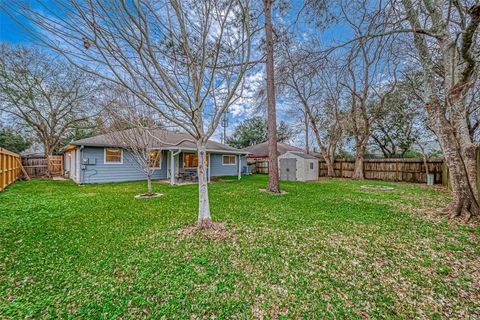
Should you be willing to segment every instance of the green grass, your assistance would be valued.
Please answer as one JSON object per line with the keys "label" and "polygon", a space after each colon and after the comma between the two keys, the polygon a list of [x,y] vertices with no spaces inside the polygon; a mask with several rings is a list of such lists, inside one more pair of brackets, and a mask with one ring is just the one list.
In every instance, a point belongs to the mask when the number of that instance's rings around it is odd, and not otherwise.
{"label": "green grass", "polygon": [[132,196],[144,192],[145,183],[139,182],[78,186],[69,181],[35,180],[15,183],[0,195],[0,319],[37,318],[162,318],[322,318],[478,318],[480,314],[480,234],[476,226],[447,223],[434,212],[449,200],[445,192],[404,184],[382,183],[396,187],[394,191],[361,190],[359,186],[366,183],[343,180],[330,180],[312,183],[281,183],[288,195],[276,196],[259,192],[266,184],[266,176],[251,176],[241,180],[227,179],[210,184],[210,200],[213,220],[225,223],[227,231],[219,235],[202,233],[179,235],[179,229],[196,221],[197,193],[195,184],[175,187],[155,183],[154,190],[166,194],[161,198],[137,200]]}

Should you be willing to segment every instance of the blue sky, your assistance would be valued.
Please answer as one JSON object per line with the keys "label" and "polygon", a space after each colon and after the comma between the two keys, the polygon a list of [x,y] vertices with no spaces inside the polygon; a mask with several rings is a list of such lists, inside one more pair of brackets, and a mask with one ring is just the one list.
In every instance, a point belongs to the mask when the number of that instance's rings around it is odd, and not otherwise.
{"label": "blue sky", "polygon": [[[0,41],[29,46],[31,43],[25,31],[4,12],[0,9]],[[234,128],[239,122],[256,114],[258,110],[247,104],[241,107],[235,106],[231,109],[228,115],[229,119],[229,126],[227,129],[227,135],[232,133]],[[325,29],[321,36],[324,43],[332,42],[332,39],[343,40],[348,36],[348,32],[344,26],[338,25],[334,28]],[[277,113],[278,121],[283,120],[294,125],[298,125],[297,120],[287,115],[287,111],[289,107],[281,97],[277,97]],[[264,70],[263,66],[258,66],[251,74],[247,76],[247,80],[251,83],[255,83],[262,85],[264,78]],[[296,34],[303,36],[316,31],[311,25],[297,24]],[[292,25],[292,19],[295,13],[282,18],[278,13],[274,11],[274,23],[282,21],[287,25]],[[293,142],[299,145],[303,145],[304,137],[300,136]],[[220,126],[213,138],[220,140],[220,132],[224,130]],[[293,12],[297,9],[301,2],[300,0],[295,0],[293,6]],[[31,5],[35,5],[35,1],[31,1]]]}
{"label": "blue sky", "polygon": [[2,10],[0,10],[0,41],[2,42],[19,43],[24,44],[28,44],[28,39],[25,33],[19,25],[14,21]]}

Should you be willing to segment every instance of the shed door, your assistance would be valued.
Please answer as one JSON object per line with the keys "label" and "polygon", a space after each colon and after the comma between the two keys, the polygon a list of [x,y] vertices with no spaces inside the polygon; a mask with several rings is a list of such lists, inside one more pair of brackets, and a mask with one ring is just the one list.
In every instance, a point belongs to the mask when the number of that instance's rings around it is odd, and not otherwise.
{"label": "shed door", "polygon": [[296,181],[296,170],[297,172],[296,165],[297,159],[293,158],[291,159],[280,159],[280,179],[283,180],[292,181]]}

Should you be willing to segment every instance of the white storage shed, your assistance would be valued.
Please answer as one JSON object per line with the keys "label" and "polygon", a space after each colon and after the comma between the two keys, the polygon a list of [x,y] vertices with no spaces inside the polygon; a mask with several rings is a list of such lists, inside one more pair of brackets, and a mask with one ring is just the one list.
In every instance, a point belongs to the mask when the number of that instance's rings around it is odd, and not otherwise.
{"label": "white storage shed", "polygon": [[309,154],[302,152],[295,152],[289,151],[279,157],[279,161],[280,179],[290,181],[307,181],[318,180],[319,174],[319,160],[315,157]]}

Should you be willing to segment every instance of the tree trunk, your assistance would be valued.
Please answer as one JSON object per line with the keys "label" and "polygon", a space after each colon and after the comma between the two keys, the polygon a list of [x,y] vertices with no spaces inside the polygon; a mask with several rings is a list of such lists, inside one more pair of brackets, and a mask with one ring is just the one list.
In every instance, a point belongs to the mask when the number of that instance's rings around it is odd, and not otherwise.
{"label": "tree trunk", "polygon": [[327,155],[329,156],[325,156],[324,159],[326,163],[327,169],[327,176],[330,177],[334,177],[336,176],[334,168],[334,161],[333,157],[330,156],[332,155]]}
{"label": "tree trunk", "polygon": [[309,154],[309,125],[308,114],[305,110],[304,118],[305,124],[305,133],[306,153]]}
{"label": "tree trunk", "polygon": [[364,180],[364,172],[363,168],[364,164],[364,159],[365,145],[361,144],[363,145],[357,146],[355,162],[354,168],[354,172],[352,178],[352,179],[357,180]]}
{"label": "tree trunk", "polygon": [[428,177],[429,173],[428,164],[428,158],[427,153],[426,153],[424,148],[421,143],[417,143],[421,151],[424,165],[425,167],[426,177],[426,181],[428,184]]}
{"label": "tree trunk", "polygon": [[472,168],[471,162],[475,162],[475,147],[471,142],[465,141],[459,141],[454,133],[457,130],[451,124],[447,124],[446,121],[442,121],[442,125],[438,129],[437,135],[442,148],[447,166],[449,170],[449,174],[452,192],[452,201],[445,209],[451,218],[462,216],[465,220],[469,220],[472,215],[479,215],[479,208],[476,181],[476,168]]}
{"label": "tree trunk", "polygon": [[50,168],[49,164],[49,160],[50,158],[53,154],[53,148],[49,143],[48,141],[44,141],[43,143],[44,149],[44,153],[46,157],[47,163],[47,168],[45,174],[47,178],[50,178],[51,176]]}
{"label": "tree trunk", "polygon": [[198,176],[199,200],[198,225],[202,228],[209,228],[211,225],[211,217],[209,205],[208,188],[207,165],[207,160],[206,143],[201,141],[200,140],[197,144],[198,164],[197,168]]}
{"label": "tree trunk", "polygon": [[151,175],[149,174],[147,174],[147,181],[148,195],[152,195],[153,193],[152,182]]}
{"label": "tree trunk", "polygon": [[271,0],[264,0],[265,27],[266,37],[266,71],[267,93],[268,135],[269,157],[269,174],[268,191],[274,193],[280,193],[277,150],[276,129],[276,114],[275,95],[274,72],[273,39],[273,29],[271,19]]}

